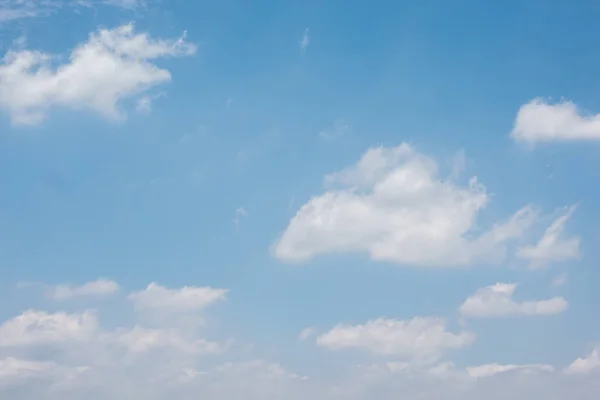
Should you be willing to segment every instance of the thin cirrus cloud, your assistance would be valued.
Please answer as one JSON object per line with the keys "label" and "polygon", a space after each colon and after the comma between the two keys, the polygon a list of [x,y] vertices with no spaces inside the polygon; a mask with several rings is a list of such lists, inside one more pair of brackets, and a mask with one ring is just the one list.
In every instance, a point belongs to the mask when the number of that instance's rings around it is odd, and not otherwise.
{"label": "thin cirrus cloud", "polygon": [[567,209],[567,211],[557,218],[545,231],[543,235],[537,243],[533,245],[520,247],[516,253],[517,257],[530,261],[530,268],[535,269],[544,268],[553,263],[580,259],[580,240],[578,236],[565,237],[564,232],[566,223],[569,221],[578,205],[573,205]]}
{"label": "thin cirrus cloud", "polygon": [[454,333],[446,329],[446,321],[440,318],[430,317],[416,317],[410,320],[401,320],[381,318],[369,321],[364,324],[356,325],[339,324],[329,331],[318,336],[316,341],[319,346],[334,350],[338,350],[355,348],[386,356],[392,355],[402,357],[411,360],[429,360],[439,358],[445,350],[462,348],[471,344],[475,339],[475,334],[468,332]]}
{"label": "thin cirrus cloud", "polygon": [[325,193],[315,196],[300,208],[271,249],[275,257],[286,262],[305,262],[319,255],[341,253],[367,253],[374,260],[421,267],[447,267],[468,266],[477,263],[499,263],[505,259],[508,244],[521,237],[537,219],[537,212],[532,206],[526,206],[516,212],[508,219],[474,235],[477,217],[491,200],[486,188],[473,176],[465,186],[455,182],[455,176],[445,180],[439,176],[437,164],[432,158],[418,152],[408,144],[404,143],[396,147],[379,147],[369,149],[355,165],[325,177],[325,181],[329,188]]}
{"label": "thin cirrus cloud", "polygon": [[77,10],[83,7],[87,8],[99,5],[115,6],[124,9],[132,10],[144,6],[148,0],[0,0],[0,23],[4,23],[25,18],[32,18],[50,15],[60,9],[69,8]]}
{"label": "thin cirrus cloud", "polygon": [[462,315],[473,318],[492,318],[518,316],[538,316],[559,314],[565,311],[568,307],[568,302],[562,297],[555,297],[544,300],[531,300],[519,302],[512,298],[517,287],[517,284],[499,283],[493,285],[478,289],[473,295],[469,296],[459,308],[459,311]]}
{"label": "thin cirrus cloud", "polygon": [[44,120],[49,110],[56,107],[75,109],[89,109],[109,119],[118,120],[124,118],[127,114],[119,107],[122,100],[137,100],[155,86],[169,82],[171,78],[170,72],[153,64],[154,60],[161,58],[189,56],[196,52],[197,46],[185,41],[185,34],[175,39],[153,39],[146,33],[136,33],[132,23],[112,29],[104,29],[91,33],[87,41],[77,46],[72,52],[67,63],[54,67],[50,63],[56,56],[35,50],[13,49],[5,54],[0,65],[0,108],[9,114],[13,124],[37,124]]}
{"label": "thin cirrus cloud", "polygon": [[511,136],[515,141],[530,144],[547,142],[586,141],[595,141],[600,140],[600,114],[586,114],[571,101],[563,101],[553,104],[542,98],[537,98],[523,105],[518,111],[511,134]]}
{"label": "thin cirrus cloud", "polygon": [[528,374],[541,373],[548,373],[554,371],[554,367],[546,364],[526,364],[520,365],[514,364],[502,365],[495,363],[489,364],[471,367],[467,367],[467,372],[470,377],[478,379],[481,378],[488,378],[500,374],[512,372],[516,372]]}

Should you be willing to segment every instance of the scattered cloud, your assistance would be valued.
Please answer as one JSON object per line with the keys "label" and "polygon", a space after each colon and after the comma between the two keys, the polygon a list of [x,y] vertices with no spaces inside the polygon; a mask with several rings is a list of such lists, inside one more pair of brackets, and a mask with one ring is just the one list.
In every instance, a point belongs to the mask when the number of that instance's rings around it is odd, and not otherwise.
{"label": "scattered cloud", "polygon": [[400,356],[410,360],[435,360],[439,358],[444,350],[462,348],[471,344],[476,336],[470,332],[453,333],[446,330],[446,321],[440,318],[426,317],[416,317],[410,320],[378,319],[369,321],[361,325],[352,325],[340,324],[317,338],[317,345],[333,350],[338,350],[354,348],[369,351],[376,354]]}
{"label": "scattered cloud", "polygon": [[154,283],[150,283],[145,290],[132,293],[127,297],[134,303],[136,309],[164,310],[171,312],[199,311],[218,301],[226,299],[228,289],[218,289],[207,287],[185,286],[179,289],[169,289]]}
{"label": "scattered cloud", "polygon": [[299,340],[303,341],[311,337],[316,334],[316,329],[313,327],[307,327],[300,332],[299,336]]}
{"label": "scattered cloud", "polygon": [[488,378],[500,374],[510,372],[516,372],[528,374],[539,373],[546,373],[554,371],[554,367],[544,364],[536,364],[514,365],[516,364],[500,365],[495,363],[493,364],[489,364],[473,367],[468,367],[467,370],[468,375],[473,378]]}
{"label": "scattered cloud", "polygon": [[565,225],[569,220],[576,209],[576,205],[568,208],[566,212],[555,220],[545,231],[541,239],[535,245],[522,247],[517,250],[517,257],[531,261],[530,268],[535,269],[543,268],[552,263],[580,259],[580,237],[563,237]]}
{"label": "scattered cloud", "polygon": [[98,280],[86,283],[79,286],[75,285],[63,284],[57,285],[48,289],[46,293],[48,297],[57,300],[65,300],[77,297],[96,297],[107,296],[116,293],[119,289],[119,285],[114,281],[106,279],[98,279]]}
{"label": "scattered cloud", "polygon": [[204,339],[190,338],[183,336],[182,333],[174,329],[150,329],[137,326],[130,329],[120,330],[105,337],[108,342],[121,345],[127,348],[130,352],[137,353],[143,353],[153,349],[166,349],[170,351],[176,350],[184,353],[201,355],[222,353],[229,347],[228,343],[220,343],[208,341]]}
{"label": "scattered cloud", "polygon": [[516,284],[500,283],[479,289],[474,294],[466,299],[464,303],[460,306],[459,310],[462,315],[474,318],[486,318],[518,316],[552,315],[564,312],[568,306],[567,301],[561,297],[555,297],[546,300],[517,302],[512,298],[517,286]]}
{"label": "scattered cloud", "polygon": [[563,101],[553,104],[542,98],[537,98],[520,107],[511,134],[512,138],[517,141],[529,144],[558,141],[593,141],[600,140],[600,114],[584,114],[572,101]]}
{"label": "scattered cloud", "polygon": [[101,5],[115,6],[126,9],[135,9],[144,6],[147,0],[0,0],[0,23],[26,18],[40,17],[52,14],[61,9],[68,8],[75,9],[83,7],[91,7]]}
{"label": "scattered cloud", "polygon": [[489,202],[489,196],[484,186],[474,177],[464,186],[449,180],[439,179],[435,161],[419,152],[405,142],[399,146],[370,148],[356,165],[327,176],[324,181],[329,188],[325,193],[315,196],[302,206],[273,246],[273,256],[287,262],[303,262],[321,254],[366,252],[375,260],[415,266],[444,267],[468,266],[477,263],[500,263],[505,259],[508,243],[521,237],[537,218],[537,212],[530,206],[524,207],[507,220],[496,224],[483,231],[476,230],[476,218]]}
{"label": "scattered cloud", "polygon": [[332,126],[326,128],[319,132],[319,137],[325,140],[334,140],[339,138],[345,135],[349,128],[348,123],[343,119],[339,118],[334,121]]}
{"label": "scattered cloud", "polygon": [[582,358],[578,358],[574,361],[567,367],[564,369],[564,373],[571,375],[578,374],[586,374],[592,371],[600,369],[600,347],[595,347],[590,354]]}
{"label": "scattered cloud", "polygon": [[300,42],[300,47],[303,53],[304,52],[305,52],[310,43],[309,27],[308,29],[307,27],[304,31],[302,38]]}
{"label": "scattered cloud", "polygon": [[98,322],[94,313],[89,312],[69,314],[65,312],[49,313],[42,311],[30,310],[24,312],[20,315],[5,322],[0,325],[0,347],[10,347],[29,346],[51,344],[55,344],[72,341],[76,341],[80,342],[90,340],[95,334],[98,328]]}
{"label": "scattered cloud", "polygon": [[236,209],[235,214],[233,220],[235,226],[239,228],[240,224],[242,218],[246,218],[249,216],[247,212],[243,207],[240,207]]}
{"label": "scattered cloud", "polygon": [[568,278],[568,274],[565,272],[562,273],[558,275],[551,281],[550,286],[554,288],[560,287],[564,285],[567,282]]}
{"label": "scattered cloud", "polygon": [[0,64],[0,108],[8,112],[14,124],[38,124],[45,118],[49,110],[56,107],[91,110],[111,119],[122,119],[126,115],[119,105],[125,100],[138,100],[144,96],[147,91],[156,86],[171,81],[171,73],[167,70],[158,67],[151,62],[159,58],[188,56],[196,53],[196,46],[185,41],[185,34],[174,40],[153,39],[146,33],[135,33],[133,24],[127,24],[114,29],[101,29],[90,34],[88,41],[77,46],[70,55],[68,62],[56,66],[52,64],[57,57],[40,51],[19,49],[7,51]]}

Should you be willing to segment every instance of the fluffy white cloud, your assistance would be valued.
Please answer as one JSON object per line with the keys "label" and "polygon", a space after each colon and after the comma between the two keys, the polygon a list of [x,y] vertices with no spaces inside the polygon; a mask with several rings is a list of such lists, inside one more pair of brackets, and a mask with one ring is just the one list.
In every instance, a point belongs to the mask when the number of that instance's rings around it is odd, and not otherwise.
{"label": "fluffy white cloud", "polygon": [[586,374],[592,371],[600,368],[600,347],[596,347],[588,356],[578,358],[574,361],[567,367],[563,370],[567,374]]}
{"label": "fluffy white cloud", "polygon": [[205,287],[186,286],[179,289],[169,289],[152,282],[144,290],[130,294],[128,297],[134,304],[137,309],[162,309],[170,311],[199,311],[216,302],[221,300],[225,300],[228,290]]}
{"label": "fluffy white cloud", "polygon": [[67,300],[76,297],[99,296],[107,296],[115,293],[119,290],[119,286],[115,281],[104,279],[97,279],[99,280],[88,282],[82,285],[76,285],[62,284],[54,286],[47,291],[48,296],[56,300]]}
{"label": "fluffy white cloud", "polygon": [[355,348],[369,351],[377,354],[402,356],[408,359],[423,360],[430,360],[439,358],[444,350],[463,348],[474,342],[475,336],[472,332],[453,333],[446,330],[446,321],[440,318],[426,317],[416,317],[410,320],[378,319],[369,321],[361,325],[350,325],[340,324],[317,338],[317,344],[332,350]]}
{"label": "fluffy white cloud", "polygon": [[551,315],[560,313],[566,310],[568,306],[567,300],[561,297],[555,297],[546,300],[517,302],[512,298],[517,286],[516,284],[499,283],[479,289],[474,294],[466,299],[459,309],[460,313],[466,316],[477,318],[483,318],[517,316]]}
{"label": "fluffy white cloud", "polygon": [[488,378],[498,374],[510,372],[516,372],[530,374],[534,373],[553,372],[555,367],[545,364],[528,364],[520,365],[514,364],[502,365],[495,363],[477,366],[467,367],[467,372],[470,377],[475,378]]}
{"label": "fluffy white cloud", "polygon": [[331,253],[366,252],[375,260],[389,261],[401,264],[425,266],[464,266],[476,263],[500,263],[505,257],[507,243],[520,237],[535,220],[536,212],[529,206],[518,211],[507,221],[497,224],[482,232],[475,231],[476,217],[490,200],[486,190],[474,177],[470,179],[468,185],[460,185],[452,179],[439,178],[436,164],[432,159],[419,153],[405,143],[393,148],[382,147],[369,149],[356,165],[326,177],[326,183],[331,187],[324,194],[314,197],[300,209],[273,247],[274,256],[284,261],[301,262],[321,254]]}
{"label": "fluffy white cloud", "polygon": [[544,99],[538,98],[520,107],[514,125],[511,135],[516,141],[533,144],[538,142],[569,141],[600,140],[600,114],[585,115],[572,101],[563,101],[552,105]]}
{"label": "fluffy white cloud", "polygon": [[5,322],[0,325],[0,347],[28,346],[50,344],[74,341],[86,341],[92,339],[98,328],[98,322],[96,317],[93,313],[89,312],[69,314],[64,312],[52,313],[47,313],[43,311],[38,311],[30,310]]}
{"label": "fluffy white cloud", "polygon": [[185,35],[174,40],[152,39],[147,33],[135,33],[132,23],[113,29],[104,29],[91,33],[87,42],[81,44],[73,50],[67,62],[57,66],[53,65],[54,56],[40,51],[15,49],[6,52],[0,64],[0,108],[6,110],[15,124],[36,124],[44,119],[49,109],[56,107],[67,107],[73,109],[89,109],[99,113],[108,118],[119,119],[125,115],[120,108],[120,103],[127,99],[135,100],[155,86],[172,80],[170,72],[153,64],[153,60],[160,58],[193,55],[196,51],[196,46],[185,41]]}
{"label": "fluffy white cloud", "polygon": [[517,250],[517,257],[531,261],[531,268],[535,269],[542,268],[553,262],[559,262],[580,259],[580,241],[579,237],[564,237],[564,232],[565,224],[568,222],[577,206],[570,206],[564,214],[557,218],[545,231],[541,239],[535,245],[522,247]]}

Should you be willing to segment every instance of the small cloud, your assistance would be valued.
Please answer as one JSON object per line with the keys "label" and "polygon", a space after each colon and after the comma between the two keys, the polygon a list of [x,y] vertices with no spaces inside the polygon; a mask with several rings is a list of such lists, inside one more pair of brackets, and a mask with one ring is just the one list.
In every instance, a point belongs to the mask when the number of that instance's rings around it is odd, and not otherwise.
{"label": "small cloud", "polygon": [[516,254],[518,258],[529,260],[531,269],[541,269],[546,267],[551,263],[563,262],[570,260],[576,260],[580,258],[580,239],[576,236],[569,236],[565,237],[564,232],[566,224],[570,219],[577,207],[577,204],[571,206],[546,229],[542,237],[536,244],[522,247],[518,249]]}
{"label": "small cloud", "polygon": [[249,216],[247,212],[243,207],[240,207],[236,209],[233,221],[236,227],[239,227],[241,219],[243,218],[247,218]]}
{"label": "small cloud", "polygon": [[517,284],[505,283],[497,283],[497,284],[478,289],[474,294],[468,297],[459,309],[460,314],[467,317],[476,318],[493,318],[517,316],[543,316],[559,314],[565,311],[568,307],[567,301],[561,297],[555,297],[543,300],[531,300],[519,302],[513,299],[513,295],[517,287]]}
{"label": "small cloud", "polygon": [[345,135],[349,129],[348,123],[342,118],[337,118],[334,122],[332,126],[326,128],[319,132],[319,137],[325,140],[333,140],[341,137]]}
{"label": "small cloud", "polygon": [[152,110],[152,103],[164,95],[164,93],[158,93],[160,94],[150,95],[144,95],[137,99],[136,103],[136,107],[135,107],[137,112],[147,114],[151,112]]}
{"label": "small cloud", "polygon": [[76,297],[104,297],[115,293],[119,290],[119,286],[115,281],[104,279],[98,279],[98,280],[86,283],[82,285],[74,285],[62,284],[49,288],[46,292],[47,296],[55,300],[67,300]]}
{"label": "small cloud", "polygon": [[151,111],[152,107],[152,98],[149,96],[142,96],[142,97],[138,99],[136,106],[136,111],[142,113],[148,113]]}
{"label": "small cloud", "polygon": [[234,99],[232,98],[228,98],[226,101],[225,105],[227,109],[229,109],[233,103]]}
{"label": "small cloud", "polygon": [[517,114],[511,136],[515,141],[531,145],[544,142],[591,141],[600,141],[600,114],[594,114],[582,111],[574,102],[563,100],[557,103],[552,103],[542,98],[537,98],[521,106]]}
{"label": "small cloud", "polygon": [[299,340],[303,341],[309,338],[315,334],[316,333],[316,329],[313,327],[309,327],[302,330],[299,335]]}
{"label": "small cloud", "polygon": [[566,272],[558,275],[552,280],[550,286],[554,288],[563,286],[567,281],[568,277],[568,274]]}
{"label": "small cloud", "polygon": [[594,349],[593,349],[591,353],[585,357],[578,358],[574,361],[567,367],[563,371],[564,373],[569,375],[582,374],[586,374],[592,371],[600,368],[600,346]]}
{"label": "small cloud", "polygon": [[302,38],[300,42],[300,45],[302,52],[305,52],[306,48],[309,46],[310,42],[309,28],[306,28],[304,31]]}

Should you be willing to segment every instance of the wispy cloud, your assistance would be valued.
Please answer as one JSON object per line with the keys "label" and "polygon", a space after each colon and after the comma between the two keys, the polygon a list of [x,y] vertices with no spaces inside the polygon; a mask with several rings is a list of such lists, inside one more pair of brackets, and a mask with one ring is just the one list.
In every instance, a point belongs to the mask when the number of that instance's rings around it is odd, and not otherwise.
{"label": "wispy cloud", "polygon": [[236,209],[235,214],[233,219],[234,225],[235,223],[236,228],[239,228],[240,223],[242,218],[247,218],[248,216],[248,214],[244,207],[240,207]]}
{"label": "wispy cloud", "polygon": [[302,38],[300,42],[300,45],[302,52],[305,52],[307,47],[309,46],[310,42],[309,28],[306,28],[304,31]]}
{"label": "wispy cloud", "polygon": [[341,137],[345,135],[349,130],[349,126],[347,122],[342,118],[337,118],[332,125],[324,129],[319,132],[319,138],[326,140],[333,140]]}
{"label": "wispy cloud", "polygon": [[26,18],[46,16],[50,15],[60,9],[71,8],[91,7],[101,5],[113,6],[126,9],[135,9],[146,5],[146,0],[0,0],[0,22],[6,22]]}

